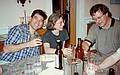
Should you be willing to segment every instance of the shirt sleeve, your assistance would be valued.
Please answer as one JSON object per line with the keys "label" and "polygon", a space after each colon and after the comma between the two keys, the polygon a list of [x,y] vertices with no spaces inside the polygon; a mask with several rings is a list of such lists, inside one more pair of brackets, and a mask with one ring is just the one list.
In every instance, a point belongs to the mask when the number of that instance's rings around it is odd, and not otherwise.
{"label": "shirt sleeve", "polygon": [[117,52],[120,56],[120,47],[117,51]]}
{"label": "shirt sleeve", "polygon": [[110,57],[112,57],[114,61],[116,61],[120,60],[120,48]]}
{"label": "shirt sleeve", "polygon": [[92,42],[93,44],[95,42],[96,38],[96,25],[94,23],[91,28],[90,28],[87,36],[88,37],[84,38]]}
{"label": "shirt sleeve", "polygon": [[8,33],[8,36],[6,40],[5,41],[5,45],[12,44],[18,44],[18,43],[20,36],[20,32],[18,28],[17,27],[13,27],[13,29],[12,27]]}
{"label": "shirt sleeve", "polygon": [[99,65],[101,69],[103,69],[111,66],[116,63],[116,62],[120,60],[120,48],[116,51],[118,52],[116,52],[112,55],[108,57]]}

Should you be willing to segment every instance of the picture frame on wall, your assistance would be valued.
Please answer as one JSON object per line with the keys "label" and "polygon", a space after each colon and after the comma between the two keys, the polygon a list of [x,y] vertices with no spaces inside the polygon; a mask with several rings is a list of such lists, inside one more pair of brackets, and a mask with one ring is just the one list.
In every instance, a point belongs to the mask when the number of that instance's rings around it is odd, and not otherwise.
{"label": "picture frame on wall", "polygon": [[120,4],[120,0],[110,0],[110,3],[113,4]]}

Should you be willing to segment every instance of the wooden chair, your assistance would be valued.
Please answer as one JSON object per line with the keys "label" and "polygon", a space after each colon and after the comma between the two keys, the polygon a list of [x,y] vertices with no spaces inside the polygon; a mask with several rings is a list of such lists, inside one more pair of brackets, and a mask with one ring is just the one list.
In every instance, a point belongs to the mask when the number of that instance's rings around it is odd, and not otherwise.
{"label": "wooden chair", "polygon": [[47,29],[40,28],[40,29],[37,30],[37,31],[41,37],[44,35],[47,30]]}
{"label": "wooden chair", "polygon": [[3,52],[4,42],[5,41],[0,41],[0,52]]}

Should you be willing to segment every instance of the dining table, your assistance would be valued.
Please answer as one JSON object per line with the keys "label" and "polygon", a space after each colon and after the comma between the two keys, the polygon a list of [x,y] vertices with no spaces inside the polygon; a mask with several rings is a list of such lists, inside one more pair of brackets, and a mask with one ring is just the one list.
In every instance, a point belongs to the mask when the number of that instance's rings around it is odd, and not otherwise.
{"label": "dining table", "polygon": [[[34,56],[26,58],[23,59],[18,61],[12,62],[8,62],[0,60],[0,66],[2,70],[2,73],[0,75],[74,75],[75,71],[76,72],[80,75],[88,75],[90,74],[86,74],[85,69],[85,65],[86,63],[80,60],[79,61],[75,60],[72,60],[68,58],[64,57],[63,60],[63,68],[62,70],[58,69],[55,68],[55,54],[43,54],[39,56]],[[96,72],[95,75],[106,75],[102,72]]]}

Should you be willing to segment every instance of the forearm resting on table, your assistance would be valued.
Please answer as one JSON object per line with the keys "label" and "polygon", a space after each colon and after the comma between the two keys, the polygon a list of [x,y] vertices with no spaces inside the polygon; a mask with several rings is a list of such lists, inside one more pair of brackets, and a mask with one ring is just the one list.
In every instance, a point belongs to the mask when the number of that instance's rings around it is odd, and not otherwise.
{"label": "forearm resting on table", "polygon": [[[46,53],[55,53],[56,49],[54,48],[50,48],[50,44],[48,43],[44,43],[45,54]],[[63,54],[66,55],[67,55],[72,52],[72,50],[68,48],[62,48]]]}
{"label": "forearm resting on table", "polygon": [[100,69],[104,69],[113,65],[119,60],[120,60],[120,54],[116,52],[115,53],[107,58],[99,65]]}
{"label": "forearm resting on table", "polygon": [[45,53],[55,53],[55,50],[57,49],[47,47],[43,47],[45,48]]}
{"label": "forearm resting on table", "polygon": [[[44,47],[45,49],[45,53],[53,53],[54,54],[56,50],[56,49],[48,47]],[[64,56],[67,56],[72,52],[66,48],[64,48],[62,49]]]}
{"label": "forearm resting on table", "polygon": [[57,49],[51,48],[50,49],[50,44],[48,43],[44,43],[45,54],[46,53],[55,53],[55,50]]}
{"label": "forearm resting on table", "polygon": [[5,53],[10,52],[15,52],[27,47],[28,47],[28,44],[26,43],[21,43],[23,44],[12,45],[8,45],[3,47],[3,49]]}

